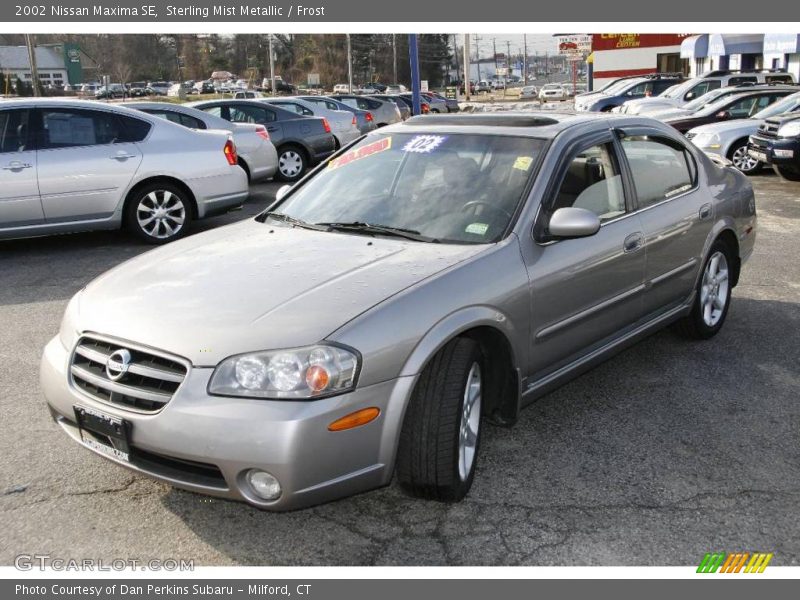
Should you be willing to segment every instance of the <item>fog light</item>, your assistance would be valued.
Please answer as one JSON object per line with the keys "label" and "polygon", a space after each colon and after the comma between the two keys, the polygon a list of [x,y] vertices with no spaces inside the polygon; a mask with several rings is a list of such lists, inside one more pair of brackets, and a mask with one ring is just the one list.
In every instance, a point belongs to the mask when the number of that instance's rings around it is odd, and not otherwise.
{"label": "fog light", "polygon": [[773,152],[775,157],[782,158],[792,158],[794,154],[793,150],[789,149],[774,149]]}
{"label": "fog light", "polygon": [[281,493],[281,486],[277,479],[269,473],[264,471],[254,469],[247,472],[246,479],[252,491],[259,497],[265,500],[272,501],[280,497]]}

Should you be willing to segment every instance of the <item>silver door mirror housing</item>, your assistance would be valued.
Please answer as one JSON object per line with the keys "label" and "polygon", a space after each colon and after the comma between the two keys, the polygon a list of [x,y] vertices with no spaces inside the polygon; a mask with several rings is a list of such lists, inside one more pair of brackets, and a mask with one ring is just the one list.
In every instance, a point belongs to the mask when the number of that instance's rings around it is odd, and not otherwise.
{"label": "silver door mirror housing", "polygon": [[282,200],[291,189],[292,186],[291,186],[287,184],[279,188],[276,194],[276,201],[278,201]]}
{"label": "silver door mirror housing", "polygon": [[574,207],[565,207],[556,210],[551,217],[548,226],[548,232],[550,236],[557,238],[565,238],[584,237],[594,235],[599,229],[601,225],[599,217],[593,212],[586,209]]}

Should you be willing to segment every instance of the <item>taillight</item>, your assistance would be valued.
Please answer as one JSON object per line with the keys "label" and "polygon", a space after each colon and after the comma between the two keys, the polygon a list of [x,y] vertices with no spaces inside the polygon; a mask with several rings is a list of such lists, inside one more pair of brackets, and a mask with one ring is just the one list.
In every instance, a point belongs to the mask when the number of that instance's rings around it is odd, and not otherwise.
{"label": "taillight", "polygon": [[373,117],[372,113],[368,111],[366,114],[366,121],[370,122],[373,121]]}
{"label": "taillight", "polygon": [[260,137],[266,141],[270,141],[270,137],[264,125],[257,125],[256,128],[256,132]]}
{"label": "taillight", "polygon": [[329,123],[327,119],[323,117],[322,119],[325,132],[327,133],[331,133],[331,128]]}
{"label": "taillight", "polygon": [[237,165],[238,159],[236,149],[232,139],[229,138],[226,143],[223,150],[224,154],[229,165]]}
{"label": "taillight", "polygon": [[426,103],[421,103],[421,111],[424,115],[425,114],[429,113],[430,108],[428,104]]}
{"label": "taillight", "polygon": [[352,120],[352,125],[357,126],[357,119],[354,113]]}

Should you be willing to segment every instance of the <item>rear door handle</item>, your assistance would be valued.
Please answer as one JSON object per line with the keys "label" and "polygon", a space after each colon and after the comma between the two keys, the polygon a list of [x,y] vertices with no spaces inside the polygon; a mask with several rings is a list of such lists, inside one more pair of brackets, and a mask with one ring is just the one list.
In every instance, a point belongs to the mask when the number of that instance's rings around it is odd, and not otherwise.
{"label": "rear door handle", "polygon": [[117,160],[124,160],[137,157],[137,155],[127,154],[123,153],[119,153],[110,157],[110,159]]}
{"label": "rear door handle", "polygon": [[267,131],[272,132],[276,131],[279,129],[275,126],[268,126],[267,129]]}
{"label": "rear door handle", "polygon": [[710,203],[708,203],[701,206],[699,210],[699,216],[701,220],[704,220],[710,218],[712,213],[712,207]]}
{"label": "rear door handle", "polygon": [[3,170],[19,170],[23,169],[32,168],[32,164],[27,163],[23,163],[19,161],[13,161],[7,164],[9,165],[3,167]]}
{"label": "rear door handle", "polygon": [[624,241],[623,246],[623,250],[627,253],[634,252],[640,249],[643,245],[644,240],[644,236],[642,232],[636,232],[627,236]]}

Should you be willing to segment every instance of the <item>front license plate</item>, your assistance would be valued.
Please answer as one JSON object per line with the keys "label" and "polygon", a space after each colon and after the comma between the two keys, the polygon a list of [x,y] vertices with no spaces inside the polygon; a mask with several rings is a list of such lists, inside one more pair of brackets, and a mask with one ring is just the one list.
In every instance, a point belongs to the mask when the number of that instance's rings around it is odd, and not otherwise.
{"label": "front license plate", "polygon": [[110,457],[127,462],[130,460],[130,449],[129,444],[131,424],[123,419],[105,414],[92,408],[76,405],[74,410],[82,442],[86,446]]}
{"label": "front license plate", "polygon": [[767,157],[765,153],[754,150],[749,150],[749,155],[757,160],[761,162],[767,162]]}

